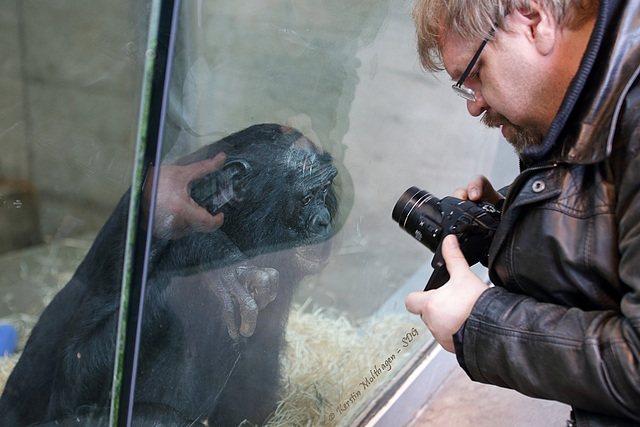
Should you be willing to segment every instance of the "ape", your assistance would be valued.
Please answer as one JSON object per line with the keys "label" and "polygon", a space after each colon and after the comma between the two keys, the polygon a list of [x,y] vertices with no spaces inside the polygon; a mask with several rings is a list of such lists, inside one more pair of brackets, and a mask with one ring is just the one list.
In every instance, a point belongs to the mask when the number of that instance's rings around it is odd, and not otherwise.
{"label": "ape", "polygon": [[[192,425],[205,420],[216,426],[236,426],[244,420],[260,424],[274,411],[280,383],[279,354],[284,344],[284,329],[294,290],[302,277],[319,272],[327,264],[331,232],[338,205],[332,182],[337,172],[330,158],[296,130],[275,124],[255,125],[201,149],[177,163],[186,164],[226,152],[225,166],[192,185],[192,198],[211,212],[224,212],[222,228],[209,234],[194,233],[176,240],[155,239],[152,245],[135,394],[134,417],[138,425]],[[52,425],[99,425],[105,422],[110,393],[122,269],[121,251],[129,199],[126,194],[99,234],[71,281],[62,289],[40,317],[0,400],[0,425],[21,426],[51,421]]]}

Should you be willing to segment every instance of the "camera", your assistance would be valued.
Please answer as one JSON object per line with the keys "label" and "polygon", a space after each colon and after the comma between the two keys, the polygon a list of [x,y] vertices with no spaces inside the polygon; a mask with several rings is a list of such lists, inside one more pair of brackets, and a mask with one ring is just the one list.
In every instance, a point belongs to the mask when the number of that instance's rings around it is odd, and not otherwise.
{"label": "camera", "polygon": [[392,213],[392,218],[397,224],[435,254],[431,264],[434,270],[424,290],[435,289],[443,285],[450,279],[442,256],[441,249],[442,240],[449,234],[456,234],[461,250],[470,266],[480,262],[486,266],[488,258],[488,252],[500,219],[500,210],[492,204],[487,202],[476,202],[450,197],[439,199],[428,192],[415,187],[411,187],[403,193],[394,206]]}

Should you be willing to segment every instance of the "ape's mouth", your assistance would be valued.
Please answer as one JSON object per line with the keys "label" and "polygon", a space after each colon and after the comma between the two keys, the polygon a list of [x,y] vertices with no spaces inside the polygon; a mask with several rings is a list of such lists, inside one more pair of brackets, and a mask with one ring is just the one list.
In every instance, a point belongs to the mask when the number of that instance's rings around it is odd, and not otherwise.
{"label": "ape's mouth", "polygon": [[295,255],[297,262],[296,264],[307,274],[314,274],[319,272],[327,266],[329,262],[329,257],[331,250],[331,240],[327,240],[320,243],[296,247],[295,250]]}

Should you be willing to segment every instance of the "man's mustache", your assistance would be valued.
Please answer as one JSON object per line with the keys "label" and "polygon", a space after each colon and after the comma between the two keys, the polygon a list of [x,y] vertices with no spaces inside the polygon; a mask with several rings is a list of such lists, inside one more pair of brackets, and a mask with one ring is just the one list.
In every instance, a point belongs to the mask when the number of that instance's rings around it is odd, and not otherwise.
{"label": "man's mustache", "polygon": [[506,117],[501,114],[497,113],[493,113],[485,112],[481,118],[481,122],[488,127],[492,128],[496,128],[505,125],[509,125],[515,128],[518,128],[514,124],[509,121]]}
{"label": "man's mustache", "polygon": [[537,133],[514,124],[500,113],[489,113],[486,110],[480,120],[483,124],[491,128],[496,128],[507,125],[513,128],[517,132],[506,139],[513,145],[517,152],[521,152],[526,147],[541,145],[544,139],[544,135]]}

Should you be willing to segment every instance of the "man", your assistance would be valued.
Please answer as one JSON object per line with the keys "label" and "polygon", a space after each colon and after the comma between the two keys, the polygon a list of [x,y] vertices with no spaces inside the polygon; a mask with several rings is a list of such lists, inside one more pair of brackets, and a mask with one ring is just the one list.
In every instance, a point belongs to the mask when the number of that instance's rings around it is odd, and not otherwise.
{"label": "man", "polygon": [[640,131],[640,5],[637,1],[605,0],[475,0],[418,0],[414,10],[421,61],[428,70],[444,69],[456,83],[453,89],[467,100],[468,111],[489,126],[498,127],[520,155],[522,173],[511,184],[505,200],[482,175],[473,177],[465,189],[457,189],[453,196],[502,204],[502,220],[489,252],[489,275],[495,287],[489,287],[470,271],[453,235],[443,241],[443,255],[452,280],[437,290],[413,293],[406,298],[407,310],[420,315],[437,340],[448,351],[455,352],[461,366],[473,380],[508,387],[533,397],[557,400],[572,405],[576,425],[636,425],[640,420]]}

